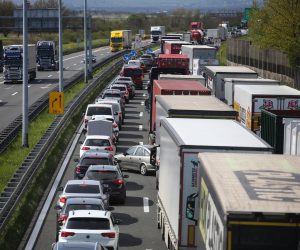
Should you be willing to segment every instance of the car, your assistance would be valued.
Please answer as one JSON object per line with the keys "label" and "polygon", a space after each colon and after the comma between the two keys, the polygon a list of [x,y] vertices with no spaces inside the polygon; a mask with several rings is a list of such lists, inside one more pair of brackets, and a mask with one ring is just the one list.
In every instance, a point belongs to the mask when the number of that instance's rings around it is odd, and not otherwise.
{"label": "car", "polygon": [[114,80],[117,81],[131,81],[132,83],[132,81],[131,77],[119,76]]}
{"label": "car", "polygon": [[[80,157],[82,156],[84,152],[86,152],[90,150],[102,152],[110,153],[114,156],[116,152],[116,148],[110,136],[92,135],[87,135],[85,139],[80,148]],[[81,143],[81,142],[82,141],[78,142]]]}
{"label": "car", "polygon": [[59,235],[59,242],[76,242],[80,241],[94,242],[98,242],[110,250],[117,250],[119,243],[119,229],[118,225],[120,222],[119,220],[115,219],[110,211],[88,210],[76,210],[74,211],[70,211],[68,218]]}
{"label": "car", "polygon": [[129,92],[129,98],[132,99],[135,95],[135,88],[136,90],[134,83],[131,81],[127,81],[117,80],[119,81],[115,81],[114,84],[114,85],[118,84],[122,84],[126,85]]}
{"label": "car", "polygon": [[52,250],[91,250],[108,250],[107,248],[103,246],[98,242],[57,242],[52,244]]}
{"label": "car", "polygon": [[87,128],[87,124],[90,119],[95,115],[109,115],[113,116],[114,115],[112,105],[108,104],[88,104],[85,112],[84,119],[85,129]]}
{"label": "car", "polygon": [[77,179],[82,179],[90,165],[113,165],[115,164],[115,160],[113,155],[109,153],[100,152],[91,150],[90,151],[86,151],[81,157],[80,159],[74,159],[74,161],[78,163],[77,164],[74,170],[74,178]]}
{"label": "car", "polygon": [[110,86],[110,89],[116,89],[120,90],[124,95],[126,104],[127,103],[129,103],[129,91],[126,85],[124,84],[114,84]]}
{"label": "car", "polygon": [[124,204],[126,199],[126,183],[124,179],[124,178],[128,178],[128,175],[123,175],[123,174],[120,169],[117,165],[94,165],[90,166],[86,173],[84,178],[87,179],[97,180],[101,182],[102,186],[106,188],[109,188],[110,192],[110,199],[112,200],[116,200],[122,204]]}
{"label": "car", "polygon": [[115,155],[115,160],[116,158],[122,170],[124,168],[128,169],[137,170],[143,175],[147,175],[150,171],[152,172],[156,171],[156,166],[151,164],[150,161],[151,148],[155,147],[152,145],[137,145],[131,147],[125,152],[123,154],[119,154]]}
{"label": "car", "polygon": [[109,207],[109,195],[108,190],[103,190],[103,188],[100,182],[99,181],[91,180],[68,180],[64,188],[62,187],[59,188],[59,191],[63,190],[62,191],[57,202],[57,208],[60,207],[62,208],[65,204],[68,198],[95,198],[100,199],[102,200],[107,210]]}
{"label": "car", "polygon": [[125,64],[124,64],[121,70],[120,75],[120,76],[125,77],[131,77],[131,78],[137,89],[143,89],[143,83],[144,75],[143,70],[139,67],[131,65]]}
{"label": "car", "polygon": [[[94,117],[93,115],[91,120],[96,121],[107,121],[111,123],[111,128],[109,131],[107,130],[102,126],[103,124],[94,127],[94,129],[95,129],[91,135],[96,134],[97,136],[99,132],[102,136],[103,135],[107,135],[112,136],[112,140],[115,145],[117,141],[118,143],[119,133],[119,127],[115,120],[115,117],[110,115],[99,115],[101,116],[96,115]],[[89,132],[87,129],[87,133],[89,136]],[[111,133],[109,132],[113,132],[113,136]],[[98,128],[100,126],[103,128]],[[103,134],[101,134],[102,133],[103,131]]]}
{"label": "car", "polygon": [[68,198],[66,202],[63,206],[62,208],[59,206],[54,206],[57,211],[57,221],[56,219],[57,225],[57,236],[61,229],[61,228],[65,223],[68,217],[69,213],[69,211],[78,210],[106,210],[105,206],[102,200],[101,199],[93,198],[88,198],[82,197],[84,198]]}
{"label": "car", "polygon": [[[96,63],[96,56],[94,55],[92,55],[92,63]],[[85,57],[82,62],[85,63]],[[88,56],[88,61],[89,59],[89,54]]]}
{"label": "car", "polygon": [[121,130],[122,125],[123,117],[122,119],[123,114],[121,105],[119,101],[118,100],[108,99],[104,99],[100,98],[102,99],[96,99],[95,103],[100,104],[98,103],[107,104],[113,105],[112,106],[115,120]]}
{"label": "car", "polygon": [[123,120],[125,116],[125,97],[123,93],[120,90],[116,89],[106,89],[102,95],[101,96],[102,99],[109,100],[118,100],[120,102],[123,114]]}

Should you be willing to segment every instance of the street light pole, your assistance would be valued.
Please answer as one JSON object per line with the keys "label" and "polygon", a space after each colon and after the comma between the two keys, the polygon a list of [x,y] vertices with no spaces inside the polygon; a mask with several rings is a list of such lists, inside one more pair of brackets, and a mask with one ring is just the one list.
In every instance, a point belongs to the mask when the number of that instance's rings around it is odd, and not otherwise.
{"label": "street light pole", "polygon": [[88,64],[87,47],[87,0],[84,0],[84,45],[85,61],[85,68],[84,77],[85,83],[88,83]]}
{"label": "street light pole", "polygon": [[62,0],[58,0],[59,19],[59,92],[63,92],[64,83],[63,82],[63,54],[62,37]]}
{"label": "street light pole", "polygon": [[23,86],[22,90],[23,94],[22,117],[22,145],[23,147],[27,147],[29,146],[28,141],[28,33],[27,12],[27,0],[23,0],[23,70],[22,74],[23,80]]}

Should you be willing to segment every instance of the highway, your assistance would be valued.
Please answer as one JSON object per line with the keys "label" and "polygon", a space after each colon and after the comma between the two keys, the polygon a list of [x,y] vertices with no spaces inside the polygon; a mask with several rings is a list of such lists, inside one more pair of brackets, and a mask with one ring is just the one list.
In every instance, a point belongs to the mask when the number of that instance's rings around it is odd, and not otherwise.
{"label": "highway", "polygon": [[[137,172],[124,170],[124,173],[129,175],[127,182],[127,198],[124,205],[112,204],[112,210],[116,217],[121,219],[120,227],[120,232],[119,249],[139,250],[144,249],[157,249],[162,250],[166,248],[161,238],[160,232],[157,228],[156,221],[156,197],[157,191],[155,188],[155,173],[146,176],[142,176]],[[135,98],[126,105],[126,112],[125,123],[122,128],[117,148],[118,153],[123,152],[129,147],[138,144],[147,144],[148,140],[148,128],[149,114],[145,106],[145,101],[147,98],[147,90],[137,90]],[[51,202],[49,211],[45,212],[46,216],[42,226],[41,231],[38,235],[32,235],[33,242],[27,243],[34,245],[33,249],[39,250],[42,249],[49,249],[55,240],[56,224],[56,212],[54,208],[60,192],[55,192],[54,198]],[[79,157],[79,148],[80,144],[78,142],[83,140],[83,135],[78,136],[74,150],[71,149],[71,159],[66,162],[67,167],[59,186],[64,186],[68,179],[73,179],[75,164],[74,159]],[[26,249],[32,249],[28,244]],[[50,198],[46,193],[45,199]],[[57,187],[53,187],[55,191]]]}
{"label": "highway", "polygon": [[[1,116],[0,125],[0,132],[11,123],[17,116],[21,114],[22,110],[22,84],[4,84],[3,73],[0,76],[0,118]],[[37,71],[37,78],[33,81],[28,84],[29,106],[31,105],[46,93],[51,91],[58,85],[58,81],[59,71]],[[80,71],[84,71],[84,63],[82,62],[84,57],[84,52],[79,52],[64,56],[64,81],[70,78]],[[102,58],[110,57],[110,53],[109,47],[102,47],[93,50],[93,53],[96,57],[97,62]]]}

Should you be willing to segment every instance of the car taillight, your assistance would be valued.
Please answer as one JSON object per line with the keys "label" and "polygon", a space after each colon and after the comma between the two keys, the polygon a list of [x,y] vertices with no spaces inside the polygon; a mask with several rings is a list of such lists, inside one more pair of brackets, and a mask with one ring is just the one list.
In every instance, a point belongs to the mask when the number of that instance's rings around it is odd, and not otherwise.
{"label": "car taillight", "polygon": [[80,168],[80,166],[76,166],[75,169],[76,174],[77,173],[81,173]]}
{"label": "car taillight", "polygon": [[88,123],[88,119],[84,119],[84,123]]}
{"label": "car taillight", "polygon": [[125,95],[128,95],[129,94],[128,91],[125,91]]}
{"label": "car taillight", "polygon": [[103,150],[113,151],[113,147],[109,146],[111,147],[107,147]]}
{"label": "car taillight", "polygon": [[85,151],[86,150],[90,150],[90,147],[87,147],[85,146],[80,149]]}
{"label": "car taillight", "polygon": [[66,215],[62,215],[58,217],[58,221],[61,222],[63,222],[67,220],[68,216]]}
{"label": "car taillight", "polygon": [[117,128],[119,126],[115,123],[112,124],[113,128]]}
{"label": "car taillight", "polygon": [[118,116],[121,117],[122,117],[122,112],[118,112]]}
{"label": "car taillight", "polygon": [[66,237],[73,236],[76,234],[73,232],[68,232],[62,231],[61,233],[61,237]]}
{"label": "car taillight", "polygon": [[118,179],[116,180],[114,180],[113,183],[119,185],[120,185],[124,184],[124,180]]}
{"label": "car taillight", "polygon": [[115,238],[115,232],[105,232],[107,233],[102,233],[100,234],[104,237],[111,238]]}
{"label": "car taillight", "polygon": [[60,197],[59,200],[61,203],[65,203],[67,199],[65,198],[67,197]]}

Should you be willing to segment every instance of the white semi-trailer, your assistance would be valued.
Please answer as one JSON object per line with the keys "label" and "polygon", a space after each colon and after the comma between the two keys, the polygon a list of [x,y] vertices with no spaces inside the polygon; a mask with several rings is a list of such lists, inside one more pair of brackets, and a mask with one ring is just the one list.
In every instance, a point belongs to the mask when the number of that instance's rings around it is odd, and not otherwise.
{"label": "white semi-trailer", "polygon": [[263,140],[234,120],[166,118],[161,120],[160,125],[160,159],[158,201],[157,217],[158,226],[161,230],[162,238],[170,249],[200,249],[196,242],[196,230],[199,212],[199,208],[197,205],[199,202],[198,194],[199,190],[199,181],[198,154],[205,152],[225,152],[223,153],[236,152],[261,153],[268,154],[272,152],[272,147],[263,141]]}

